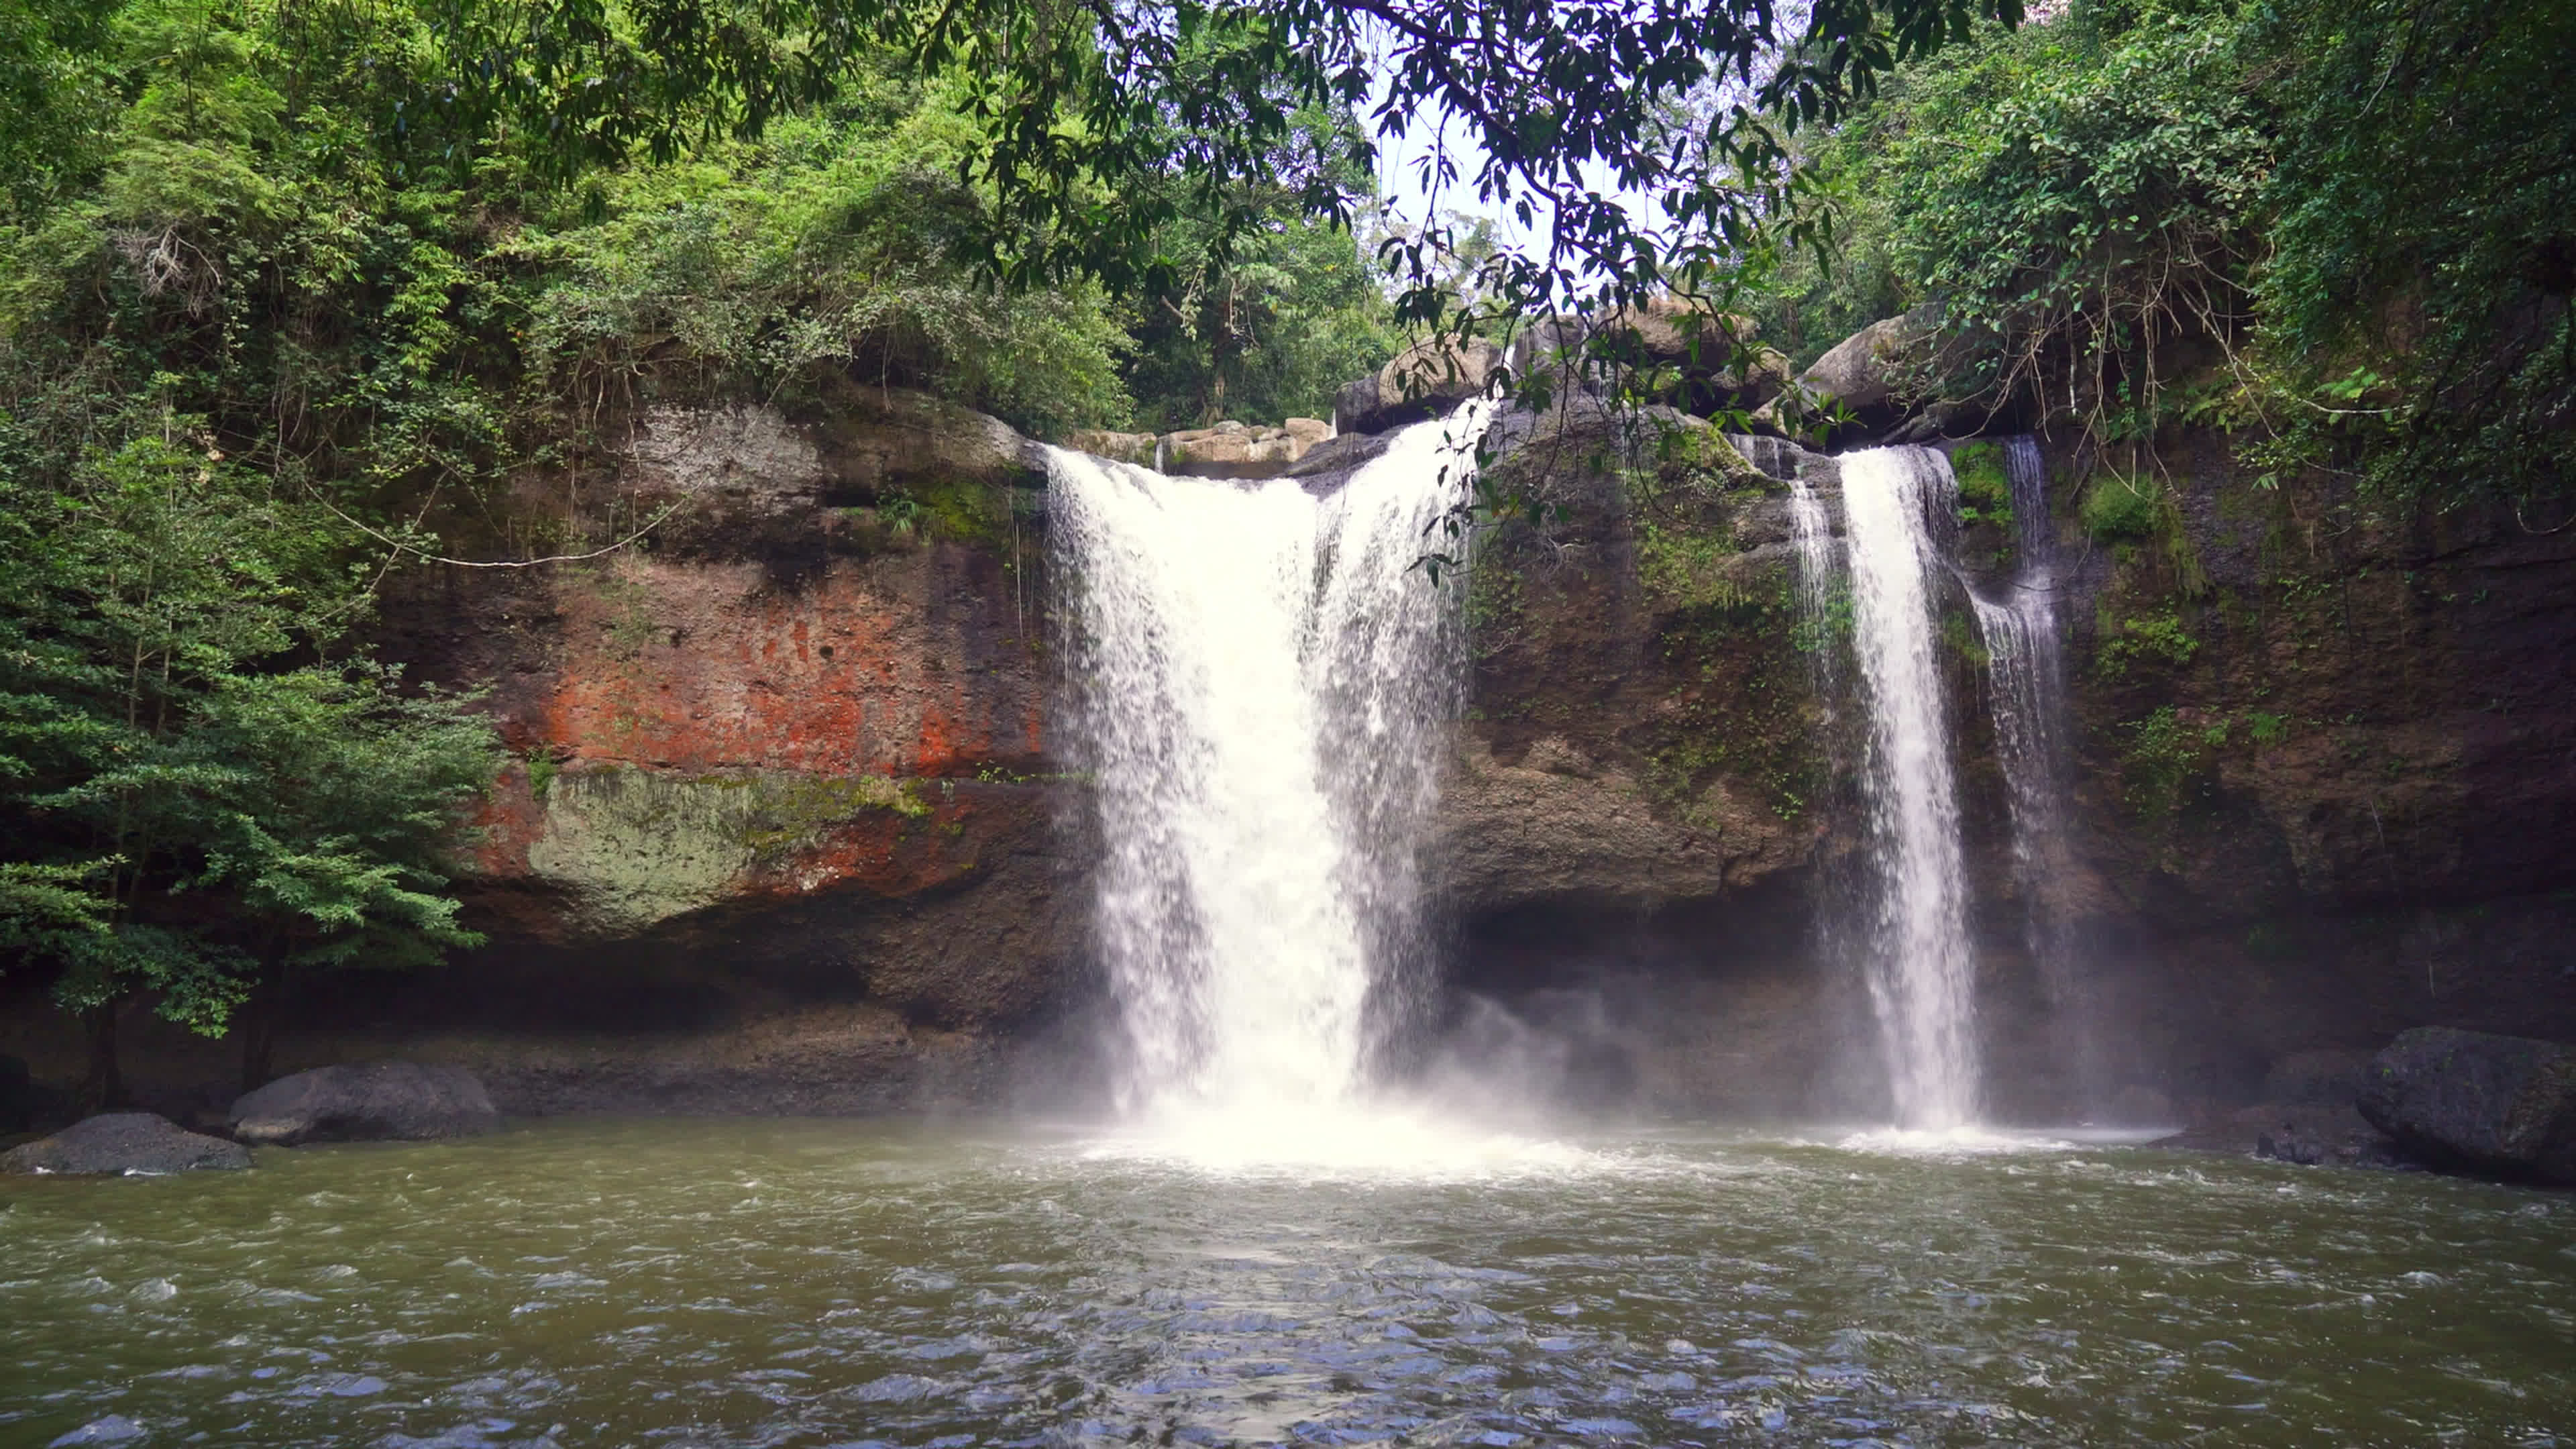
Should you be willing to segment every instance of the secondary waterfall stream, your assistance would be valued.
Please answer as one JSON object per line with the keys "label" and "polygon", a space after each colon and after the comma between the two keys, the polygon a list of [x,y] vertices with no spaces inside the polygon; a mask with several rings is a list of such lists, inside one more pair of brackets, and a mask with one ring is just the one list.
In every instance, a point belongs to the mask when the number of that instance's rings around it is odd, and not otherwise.
{"label": "secondary waterfall stream", "polygon": [[1066,599],[1067,754],[1093,777],[1103,849],[1094,922],[1125,1034],[1118,1100],[1131,1117],[1202,1113],[1236,1124],[1348,1102],[1419,991],[1426,948],[1419,848],[1464,673],[1456,581],[1431,588],[1418,568],[1427,529],[1463,489],[1486,408],[1473,404],[1450,419],[1414,425],[1334,492],[1319,497],[1298,480],[1233,483],[1173,477],[1064,450],[1050,451],[1052,544]]}
{"label": "secondary waterfall stream", "polygon": [[1874,877],[1867,946],[1870,990],[1881,1028],[1897,1125],[1909,1129],[1944,1132],[1972,1125],[1979,1110],[1973,1015],[1973,965],[1968,945],[1956,783],[1937,651],[1935,585],[1944,563],[1931,527],[1932,510],[1949,506],[1955,487],[1945,458],[1926,447],[1888,447],[1852,453],[1840,459],[1855,654],[1868,724],[1864,791]]}
{"label": "secondary waterfall stream", "polygon": [[2093,1039],[2094,1013],[2076,966],[2072,927],[2062,901],[2073,872],[2067,833],[2068,815],[2066,689],[2058,607],[2057,545],[2047,508],[2044,463],[2037,440],[2025,435],[2005,440],[2004,459],[2016,529],[2017,570],[1996,598],[1971,597],[1988,658],[1990,707],[2012,823],[2016,875],[2025,901],[2027,945],[2054,1006],[2054,1025],[2078,1107],[2091,1108],[2100,1094]]}

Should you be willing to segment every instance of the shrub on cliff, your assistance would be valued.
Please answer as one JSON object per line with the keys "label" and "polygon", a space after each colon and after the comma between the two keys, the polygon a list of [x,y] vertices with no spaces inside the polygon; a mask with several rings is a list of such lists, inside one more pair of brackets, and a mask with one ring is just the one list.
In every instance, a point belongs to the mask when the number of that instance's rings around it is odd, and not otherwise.
{"label": "shrub on cliff", "polygon": [[2215,423],[2254,432],[2275,470],[2319,463],[2363,477],[2397,501],[2488,490],[2523,499],[2566,487],[2576,433],[2576,83],[2576,10],[2550,1],[2079,0],[2059,19],[2013,31],[1994,29],[1898,74],[1877,102],[1814,147],[1821,178],[1813,203],[1840,226],[1832,256],[1790,260],[1761,309],[1775,334],[1796,327],[1811,353],[1860,325],[1928,300],[1963,340],[1942,383],[1953,398],[2078,420],[2103,441],[2143,438],[2168,421]]}

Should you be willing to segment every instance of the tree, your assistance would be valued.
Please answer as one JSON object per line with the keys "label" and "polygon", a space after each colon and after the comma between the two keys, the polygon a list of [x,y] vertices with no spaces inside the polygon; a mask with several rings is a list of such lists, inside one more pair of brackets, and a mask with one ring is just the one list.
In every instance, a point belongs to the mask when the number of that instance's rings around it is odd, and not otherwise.
{"label": "tree", "polygon": [[1805,203],[1832,210],[1833,255],[1786,268],[1756,311],[1783,333],[1793,317],[1817,322],[1808,350],[1918,301],[1938,304],[1948,336],[1937,384],[1954,400],[2079,421],[2105,441],[2141,440],[2176,419],[2244,430],[2249,454],[2272,478],[2314,467],[2357,481],[2374,507],[2497,495],[2518,505],[2565,491],[2576,456],[2576,260],[2576,10],[2539,0],[2338,5],[2322,0],[2080,0],[2058,20],[2012,33],[1992,27],[1901,75],[1876,101],[1809,143],[1817,179]]}
{"label": "tree", "polygon": [[368,576],[345,567],[352,541],[324,509],[278,499],[272,480],[187,440],[190,424],[168,419],[168,440],[141,438],[76,470],[57,493],[4,466],[0,473],[0,797],[20,825],[0,850],[0,941],[53,975],[55,999],[87,1022],[93,1049],[86,1098],[101,1106],[120,1096],[114,1037],[119,1007],[147,993],[163,1017],[220,1036],[255,988],[296,966],[350,961],[369,948],[418,957],[431,946],[464,943],[438,862],[456,837],[457,809],[488,783],[500,759],[489,726],[450,697],[397,695],[392,675],[361,662],[294,663],[338,640],[363,606]]}
{"label": "tree", "polygon": [[[1132,390],[1157,427],[1196,427],[1224,418],[1275,423],[1296,415],[1328,417],[1336,389],[1352,377],[1375,370],[1398,346],[1384,272],[1350,228],[1303,214],[1293,191],[1267,180],[1226,188],[1225,204],[1259,220],[1232,232],[1224,216],[1188,207],[1156,237],[1157,259],[1134,302],[1136,351],[1127,371]],[[1346,113],[1309,112],[1296,117],[1288,149],[1309,156],[1342,157],[1339,185],[1353,195],[1369,194],[1374,178],[1350,168],[1346,152],[1358,122]]]}
{"label": "tree", "polygon": [[217,896],[249,970],[245,1004],[253,1008],[243,1042],[243,1084],[246,1090],[268,1080],[278,1003],[295,974],[328,969],[412,967],[436,963],[445,948],[478,946],[483,938],[458,924],[459,902],[446,892],[461,810],[489,785],[499,759],[498,743],[488,722],[439,692],[401,694],[396,671],[358,662],[225,679],[205,700],[173,751],[208,779],[198,863],[185,887]]}
{"label": "tree", "polygon": [[[1967,36],[1974,19],[2019,20],[2019,0],[1821,0],[1786,8],[1760,0],[1582,0],[1178,0],[1073,9],[1026,0],[962,0],[934,7],[861,0],[637,0],[616,13],[592,0],[457,1],[430,16],[437,115],[489,133],[562,174],[639,152],[662,158],[711,133],[756,134],[778,116],[834,95],[862,56],[889,50],[964,79],[982,134],[965,168],[1000,197],[990,251],[999,272],[1022,282],[1087,272],[1124,288],[1154,263],[1156,235],[1192,207],[1231,238],[1258,224],[1263,211],[1242,188],[1257,181],[1287,189],[1310,215],[1347,223],[1354,203],[1342,163],[1374,160],[1368,138],[1280,170],[1298,113],[1366,106],[1381,136],[1426,111],[1463,125],[1478,157],[1465,183],[1543,240],[1500,257],[1482,305],[1465,311],[1436,281],[1445,239],[1425,234],[1391,249],[1406,279],[1399,317],[1469,331],[1581,304],[1636,304],[1664,286],[1693,291],[1724,285],[1739,254],[1797,181],[1783,134],[1837,119],[1901,61]],[[1695,134],[1675,134],[1669,102],[1732,77],[1737,86]],[[1599,175],[1655,198],[1657,218],[1643,222],[1595,185]],[[1454,156],[1428,163],[1458,180]]]}

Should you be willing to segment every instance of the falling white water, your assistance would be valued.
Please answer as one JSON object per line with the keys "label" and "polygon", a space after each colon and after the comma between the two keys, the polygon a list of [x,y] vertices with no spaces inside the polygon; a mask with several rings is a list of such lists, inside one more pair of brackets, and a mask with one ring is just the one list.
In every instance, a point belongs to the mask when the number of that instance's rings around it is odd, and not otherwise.
{"label": "falling white water", "polygon": [[2064,793],[2061,773],[2065,678],[2057,619],[2054,541],[2046,513],[2041,460],[2036,440],[2022,435],[2006,442],[2006,462],[2016,520],[2019,568],[1997,599],[1971,599],[1990,662],[1991,706],[2012,814],[2018,867],[2026,889],[2047,885],[2062,867]]}
{"label": "falling white water", "polygon": [[1934,511],[1951,508],[1955,484],[1941,454],[1920,447],[1889,447],[1848,454],[1840,458],[1856,654],[1869,720],[1867,790],[1871,842],[1878,873],[1870,985],[1884,1037],[1899,1127],[1948,1132],[1973,1124],[1979,1110],[1974,1045],[1972,964],[1967,942],[1958,808],[1936,645],[1934,585],[1942,564],[1930,523]]}
{"label": "falling white water", "polygon": [[1280,1123],[1349,1102],[1363,1084],[1378,1034],[1404,1004],[1424,951],[1420,849],[1464,675],[1456,576],[1434,589],[1416,566],[1428,528],[1465,488],[1487,405],[1405,430],[1385,453],[1321,499],[1296,480],[1236,483],[1183,478],[1051,449],[1051,538],[1067,593],[1068,753],[1093,775],[1103,848],[1095,924],[1127,1040],[1118,1091],[1130,1116],[1232,1123],[1237,1151]]}
{"label": "falling white water", "polygon": [[1990,704],[2012,822],[2016,871],[2026,904],[2027,942],[2051,995],[2077,1107],[2089,1108],[2097,1094],[2093,1014],[2076,968],[2072,926],[2062,900],[2074,873],[2067,830],[2066,694],[2057,603],[2056,548],[2045,495],[2044,462],[2037,441],[2026,435],[2006,440],[2005,459],[2017,529],[2018,570],[1997,599],[1974,598],[1977,621],[1989,656]]}
{"label": "falling white water", "polygon": [[1830,519],[1825,505],[1808,482],[1791,467],[1789,508],[1793,543],[1797,558],[1801,616],[1813,636],[1808,645],[1817,683],[1830,719],[1837,683],[1836,656],[1830,636],[1835,581],[1838,577]]}

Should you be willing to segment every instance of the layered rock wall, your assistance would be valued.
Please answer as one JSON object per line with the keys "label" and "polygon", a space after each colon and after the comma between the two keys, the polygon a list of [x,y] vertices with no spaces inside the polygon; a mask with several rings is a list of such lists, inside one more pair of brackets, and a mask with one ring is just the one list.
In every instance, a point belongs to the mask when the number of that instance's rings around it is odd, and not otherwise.
{"label": "layered rock wall", "polygon": [[[434,973],[318,983],[278,1046],[281,1069],[400,1055],[473,1067],[504,1110],[873,1111],[1078,1091],[1091,1044],[1084,786],[1051,758],[1042,458],[1001,424],[913,395],[851,390],[798,417],[760,408],[664,409],[633,419],[613,468],[578,497],[533,483],[506,526],[528,538],[569,508],[575,537],[635,536],[625,548],[528,568],[441,567],[386,600],[381,649],[422,678],[482,688],[514,756],[480,819],[467,898],[491,944]],[[2576,1038],[2576,653],[2576,531],[2494,510],[2372,521],[2322,484],[2264,487],[2223,436],[2174,433],[2137,456],[2051,441],[2050,513],[2074,578],[2065,602],[2076,750],[2074,850],[2053,901],[2078,941],[2093,1096],[2150,1115],[2223,1109],[2304,1062],[2343,1058],[2428,1023]],[[1867,991],[1823,937],[1858,840],[1850,709],[1827,683],[1848,622],[1801,611],[1787,505],[1793,475],[1834,509],[1835,460],[1776,441],[1741,450],[1683,413],[1611,414],[1574,389],[1547,414],[1505,417],[1488,481],[1520,519],[1481,536],[1468,591],[1474,682],[1434,846],[1454,988],[1427,1057],[1511,1059],[1559,1097],[1615,1108],[1794,1117],[1867,1110],[1874,1097]],[[2041,1117],[2077,1099],[2063,992],[2032,954],[1965,586],[2000,578],[2011,542],[1989,522],[1967,524],[1941,632],[1964,786],[1988,1061],[2005,1111]],[[1302,433],[1235,441],[1318,486],[1372,456],[1375,439]],[[228,1083],[220,1049],[174,1036],[135,1054],[135,1076]],[[2106,533],[2086,499],[2153,468],[2162,510]],[[0,1046],[69,1075],[22,1032]]]}

